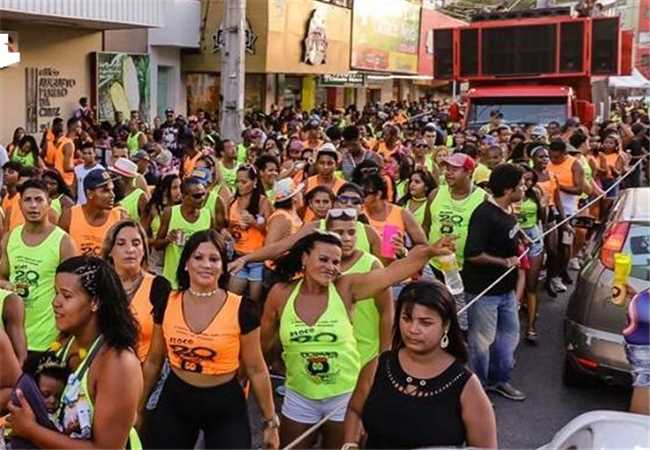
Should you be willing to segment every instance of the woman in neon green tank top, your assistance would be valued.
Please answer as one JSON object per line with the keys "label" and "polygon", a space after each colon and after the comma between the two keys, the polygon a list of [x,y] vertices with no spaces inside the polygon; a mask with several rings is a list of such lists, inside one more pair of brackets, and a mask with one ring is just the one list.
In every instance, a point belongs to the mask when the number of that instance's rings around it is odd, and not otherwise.
{"label": "woman in neon green tank top", "polygon": [[410,175],[408,185],[408,190],[405,196],[400,199],[399,205],[407,208],[413,215],[416,220],[423,228],[425,235],[429,235],[430,218],[430,214],[427,214],[429,202],[432,193],[436,186],[433,176],[427,171],[419,168]]}
{"label": "woman in neon green tank top", "polygon": [[64,334],[70,336],[65,344],[62,359],[74,373],[70,378],[62,396],[58,422],[63,431],[59,432],[46,429],[36,422],[30,407],[24,399],[18,407],[11,407],[10,421],[13,433],[34,443],[40,448],[78,448],[80,440],[90,441],[92,448],[126,448],[127,443],[132,450],[140,449],[141,445],[133,428],[143,387],[141,365],[133,350],[138,336],[137,322],[130,311],[126,295],[115,272],[101,259],[88,256],[78,256],[64,261],[57,269],[56,282],[57,294],[53,301],[57,328]]}
{"label": "woman in neon green tank top", "polygon": [[57,170],[48,170],[43,173],[42,178],[46,183],[48,187],[50,200],[51,200],[51,207],[56,213],[59,219],[64,209],[69,209],[75,204],[72,199],[72,195],[69,188]]}
{"label": "woman in neon green tank top", "polygon": [[[431,257],[452,252],[453,242],[446,237],[431,246],[422,245],[413,249],[406,258],[396,261],[388,268],[375,269],[369,272],[341,275],[342,243],[337,234],[326,232],[315,232],[298,241],[287,255],[276,261],[277,271],[280,281],[270,290],[262,319],[261,341],[266,352],[279,340],[281,344],[286,367],[286,394],[282,409],[283,417],[280,431],[281,445],[285,446],[326,415],[333,414],[323,428],[323,448],[340,448],[343,442],[343,420],[345,409],[360,370],[360,360],[351,320],[355,304],[362,299],[372,298],[392,285],[405,279],[422,268]],[[311,436],[297,445],[305,449],[314,444],[316,436]]]}
{"label": "woman in neon green tank top", "polygon": [[26,167],[33,167],[41,169],[45,169],[45,165],[39,154],[39,148],[34,138],[30,135],[26,135],[20,140],[19,144],[12,149],[10,156],[10,160],[19,162]]}

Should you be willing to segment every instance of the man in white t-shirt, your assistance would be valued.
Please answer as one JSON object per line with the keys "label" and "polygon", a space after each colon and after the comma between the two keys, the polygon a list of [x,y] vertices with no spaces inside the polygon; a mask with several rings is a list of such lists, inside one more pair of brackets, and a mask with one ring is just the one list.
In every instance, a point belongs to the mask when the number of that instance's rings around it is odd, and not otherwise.
{"label": "man in white t-shirt", "polygon": [[83,180],[88,173],[93,170],[103,168],[100,164],[96,162],[96,151],[92,142],[84,142],[81,146],[80,151],[82,163],[75,166],[74,169],[74,174],[73,191],[77,197],[77,204],[82,205],[86,203],[86,196],[83,187]]}

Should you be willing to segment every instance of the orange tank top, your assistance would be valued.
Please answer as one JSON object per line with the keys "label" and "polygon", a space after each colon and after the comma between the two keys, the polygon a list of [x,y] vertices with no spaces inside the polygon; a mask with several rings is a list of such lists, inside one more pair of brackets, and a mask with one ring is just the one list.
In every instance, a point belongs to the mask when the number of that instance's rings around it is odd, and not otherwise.
{"label": "orange tank top", "polygon": [[[314,175],[307,179],[307,184],[306,191],[307,193],[316,187],[320,185],[326,185],[321,182],[318,175]],[[328,186],[335,195],[338,191],[346,182],[338,177],[334,176],[334,182],[332,186]]]}
{"label": "orange tank top", "polygon": [[405,225],[402,216],[402,208],[394,205],[390,205],[390,210],[387,217],[384,221],[374,220],[366,213],[369,223],[378,234],[383,235],[383,231],[386,224],[390,224],[395,226],[399,229],[401,233],[405,233]]}
{"label": "orange tank top", "polygon": [[71,215],[69,233],[76,245],[83,255],[100,256],[104,239],[109,229],[112,225],[120,220],[121,214],[119,208],[113,208],[110,212],[106,221],[100,226],[92,226],[87,221],[81,205],[77,205],[70,209]]}
{"label": "orange tank top", "polygon": [[[63,178],[65,182],[68,186],[72,185],[74,180],[74,172],[66,172],[64,169],[64,146],[69,143],[74,144],[72,140],[66,137],[62,137],[59,141],[57,146],[55,143],[54,156],[54,166],[55,168]],[[74,154],[73,157],[74,160]]]}
{"label": "orange tank top", "polygon": [[239,223],[241,216],[238,207],[238,198],[231,203],[229,210],[228,217],[230,231],[235,241],[234,246],[235,251],[241,254],[248,254],[262,247],[264,243],[265,234],[257,228],[251,226],[247,228],[241,226]]}
{"label": "orange tank top", "polygon": [[571,188],[575,187],[573,177],[572,168],[576,160],[571,156],[567,156],[565,160],[560,164],[556,165],[551,162],[547,168],[550,173],[556,177],[559,186]]}
{"label": "orange tank top", "polygon": [[16,194],[10,201],[10,213],[9,220],[9,231],[13,230],[16,227],[25,223],[25,220],[20,207],[20,195]]}
{"label": "orange tank top", "polygon": [[55,136],[51,129],[46,130],[46,135],[45,144],[46,148],[44,150],[44,162],[50,167],[54,167],[55,161],[55,145],[54,147]]}
{"label": "orange tank top", "polygon": [[543,194],[547,204],[550,206],[555,206],[555,193],[557,189],[557,182],[553,174],[549,174],[549,180],[543,181],[539,181],[537,183],[541,190]]}
{"label": "orange tank top", "polygon": [[175,291],[170,294],[163,321],[163,330],[167,347],[167,354],[171,366],[182,370],[209,375],[217,375],[230,373],[236,371],[239,366],[241,328],[239,324],[239,310],[242,298],[232,293],[228,293],[224,304],[207,327],[199,333],[190,329],[185,320],[185,315],[183,309],[183,292]]}
{"label": "orange tank top", "polygon": [[144,362],[148,354],[150,348],[153,332],[154,322],[152,312],[152,307],[150,297],[152,285],[155,276],[145,272],[143,279],[139,287],[132,298],[130,305],[130,309],[139,324],[139,332],[138,341],[136,347],[136,353],[141,362]]}
{"label": "orange tank top", "polygon": [[607,170],[607,178],[612,178],[613,176],[613,170],[616,170],[616,164],[620,156],[618,152],[615,153],[605,154],[604,153],[605,162],[606,160]]}
{"label": "orange tank top", "polygon": [[[292,235],[297,233],[301,229],[303,222],[296,214],[284,209],[276,209],[269,218],[269,223],[276,217],[280,216],[284,216],[288,220],[290,224],[290,234]],[[273,270],[275,268],[275,264],[272,260],[268,260],[264,263],[269,269]]]}

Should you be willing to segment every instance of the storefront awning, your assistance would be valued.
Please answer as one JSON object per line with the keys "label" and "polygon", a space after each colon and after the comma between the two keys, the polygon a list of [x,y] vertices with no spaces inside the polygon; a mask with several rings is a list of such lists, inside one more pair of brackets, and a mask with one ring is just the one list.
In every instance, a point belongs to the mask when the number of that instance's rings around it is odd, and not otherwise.
{"label": "storefront awning", "polygon": [[650,81],[643,76],[637,69],[633,69],[632,75],[628,76],[609,77],[609,87],[619,89],[650,89]]}

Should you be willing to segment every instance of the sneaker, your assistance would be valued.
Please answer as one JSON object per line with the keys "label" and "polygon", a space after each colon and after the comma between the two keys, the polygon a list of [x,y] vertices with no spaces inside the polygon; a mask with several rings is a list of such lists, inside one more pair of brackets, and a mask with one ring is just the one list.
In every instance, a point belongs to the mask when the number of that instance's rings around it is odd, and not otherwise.
{"label": "sneaker", "polygon": [[550,284],[551,290],[552,288],[554,292],[566,292],[568,289],[566,285],[565,285],[560,277],[555,277],[551,279]]}
{"label": "sneaker", "polygon": [[581,264],[580,260],[576,257],[572,258],[571,258],[568,263],[568,269],[572,271],[579,271],[581,268]]}
{"label": "sneaker", "polygon": [[546,269],[542,269],[539,274],[538,279],[538,281],[541,281],[546,280],[547,277],[547,273]]}
{"label": "sneaker", "polygon": [[490,390],[495,392],[502,396],[511,400],[518,401],[522,401],[526,399],[526,395],[522,392],[513,387],[510,383],[502,383],[497,385],[490,388]]}

